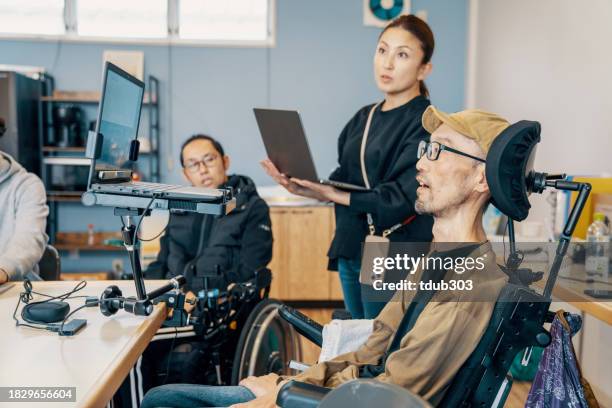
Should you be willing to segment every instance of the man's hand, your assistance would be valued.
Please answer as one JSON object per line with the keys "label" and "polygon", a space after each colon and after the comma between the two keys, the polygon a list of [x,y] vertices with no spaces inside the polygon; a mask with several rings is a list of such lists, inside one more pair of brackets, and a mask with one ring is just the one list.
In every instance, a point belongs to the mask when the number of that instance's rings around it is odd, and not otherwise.
{"label": "man's hand", "polygon": [[261,160],[261,165],[269,176],[291,193],[305,197],[316,199],[322,201],[327,201],[326,198],[317,192],[308,188],[302,186],[295,182],[296,179],[290,179],[279,171],[276,167],[269,159]]}
{"label": "man's hand", "polygon": [[275,373],[271,373],[266,375],[257,377],[255,376],[250,376],[240,381],[239,385],[243,386],[249,389],[256,397],[260,397],[269,394],[277,388],[277,384],[279,376]]}
{"label": "man's hand", "polygon": [[197,298],[195,294],[190,291],[185,294],[185,298],[184,309],[187,313],[189,313],[194,309],[197,302]]}
{"label": "man's hand", "polygon": [[8,282],[8,274],[5,270],[0,268],[0,284],[2,284]]}

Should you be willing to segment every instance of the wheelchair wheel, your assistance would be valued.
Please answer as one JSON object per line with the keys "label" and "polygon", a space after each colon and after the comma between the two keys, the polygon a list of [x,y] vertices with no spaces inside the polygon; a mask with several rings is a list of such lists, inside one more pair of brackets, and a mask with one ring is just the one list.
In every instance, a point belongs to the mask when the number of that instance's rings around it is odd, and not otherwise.
{"label": "wheelchair wheel", "polygon": [[273,373],[284,375],[291,374],[288,365],[290,360],[301,361],[302,355],[301,344],[299,336],[292,326],[278,315],[278,309],[282,306],[281,302],[271,299],[264,299],[255,306],[241,331],[233,363],[232,374],[232,385],[237,385],[240,380],[249,376],[258,376]]}

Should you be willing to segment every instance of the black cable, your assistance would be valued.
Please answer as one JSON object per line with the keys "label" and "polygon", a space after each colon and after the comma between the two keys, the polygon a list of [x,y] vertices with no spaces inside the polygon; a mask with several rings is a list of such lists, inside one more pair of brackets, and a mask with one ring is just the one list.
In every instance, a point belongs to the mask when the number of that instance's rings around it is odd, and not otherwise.
{"label": "black cable", "polygon": [[[20,293],[16,307],[13,313],[13,318],[16,323],[16,327],[22,326],[41,330],[56,331],[54,325],[44,326],[32,326],[38,323],[30,321],[24,316],[24,309],[21,314],[22,319],[31,324],[20,323],[16,316],[17,311],[21,302],[31,305],[47,303],[53,300],[58,299],[62,301],[80,297],[87,297],[85,296],[70,296],[73,294],[81,290],[87,286],[87,282],[83,280],[77,283],[73,289],[61,295],[53,296],[42,294],[32,291],[32,284],[30,280],[25,280],[24,283],[25,292]],[[31,303],[30,302],[33,298],[32,293],[48,297],[47,299]],[[71,312],[68,316],[69,316],[73,313]],[[61,326],[63,328],[63,321]]]}
{"label": "black cable", "polygon": [[157,196],[154,193],[154,196],[149,203],[146,208],[137,225],[135,233],[136,239],[139,241],[145,242],[149,242],[154,240],[158,238],[165,232],[168,227],[170,220],[168,217],[168,221],[164,227],[158,234],[151,238],[144,239],[138,236],[138,232],[140,228],[140,226],[143,220]]}
{"label": "black cable", "polygon": [[87,297],[85,296],[78,296],[72,297],[71,295],[81,290],[87,286],[87,282],[84,280],[78,282],[72,290],[63,294],[55,296],[40,294],[32,290],[32,283],[28,280],[24,280],[24,286],[27,291],[20,294],[20,300],[27,304],[32,300],[32,293],[48,297],[49,298],[41,301],[34,302],[31,304],[38,304],[47,303],[53,300],[58,299],[62,301],[78,297]]}
{"label": "black cable", "polygon": [[[53,296],[33,291],[30,293],[45,297],[52,298]],[[79,295],[77,296],[71,296],[67,299],[85,298],[90,297],[88,296],[83,295]]]}
{"label": "black cable", "polygon": [[19,321],[16,316],[17,311],[22,299],[21,295],[25,294],[23,292],[19,297],[17,304],[12,316],[16,323],[16,327],[21,327],[19,326],[27,327],[40,330],[46,330],[51,331],[50,327],[34,326],[29,324],[21,323]]}
{"label": "black cable", "polygon": [[91,306],[86,304],[85,304],[79,307],[78,307],[72,311],[65,317],[61,323],[59,330],[60,336],[62,332],[63,333],[64,324],[68,319],[70,317],[75,313],[80,310],[84,308]]}
{"label": "black cable", "polygon": [[134,240],[133,245],[137,245],[138,241],[140,240],[138,236],[138,232],[143,221],[153,203],[157,197],[154,193],[153,196],[149,202],[142,215],[139,220],[134,233]]}
{"label": "black cable", "polygon": [[148,242],[152,241],[160,237],[167,229],[169,222],[169,220],[166,225],[161,231],[161,232],[157,234],[157,235],[152,238],[148,239],[139,238],[139,241]]}

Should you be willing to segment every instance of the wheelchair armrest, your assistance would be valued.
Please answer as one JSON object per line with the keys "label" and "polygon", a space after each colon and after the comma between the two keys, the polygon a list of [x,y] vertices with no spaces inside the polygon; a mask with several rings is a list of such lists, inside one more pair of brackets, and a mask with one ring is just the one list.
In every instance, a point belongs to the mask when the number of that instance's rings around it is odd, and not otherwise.
{"label": "wheelchair armrest", "polygon": [[317,408],[321,401],[331,390],[330,388],[322,387],[293,380],[285,384],[279,391],[276,402],[279,407],[286,408]]}
{"label": "wheelchair armrest", "polygon": [[294,327],[296,331],[320,347],[322,346],[323,338],[322,332],[323,330],[323,326],[293,308],[284,305],[279,308],[279,315]]}

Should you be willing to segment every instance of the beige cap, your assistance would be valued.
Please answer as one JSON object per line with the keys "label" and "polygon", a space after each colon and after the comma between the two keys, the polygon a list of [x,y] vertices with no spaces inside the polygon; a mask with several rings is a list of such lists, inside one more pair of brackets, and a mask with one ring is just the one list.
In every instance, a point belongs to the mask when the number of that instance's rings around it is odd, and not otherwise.
{"label": "beige cap", "polygon": [[449,114],[445,113],[430,105],[423,114],[422,119],[422,125],[429,133],[433,133],[441,124],[445,124],[463,135],[476,141],[486,154],[495,138],[510,125],[508,121],[498,115],[484,111],[475,109],[471,109]]}

